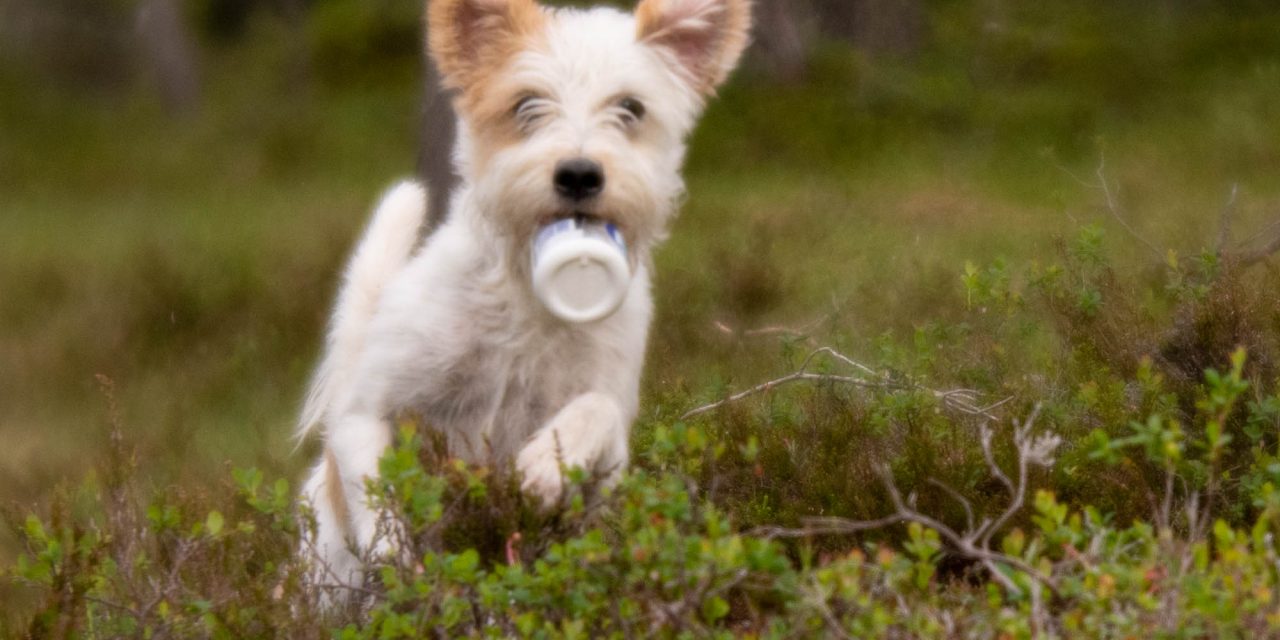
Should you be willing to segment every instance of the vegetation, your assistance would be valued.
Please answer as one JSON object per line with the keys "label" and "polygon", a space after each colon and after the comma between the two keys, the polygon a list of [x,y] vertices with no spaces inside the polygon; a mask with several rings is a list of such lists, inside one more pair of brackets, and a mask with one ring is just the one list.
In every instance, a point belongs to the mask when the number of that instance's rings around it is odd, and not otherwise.
{"label": "vegetation", "polygon": [[[19,637],[822,636],[851,637],[1280,637],[1280,491],[1280,291],[1271,255],[1280,190],[1279,12],[1263,4],[1199,10],[1078,0],[1034,9],[929,2],[929,38],[914,55],[873,58],[838,42],[816,45],[803,83],[780,85],[749,67],[709,110],[688,159],[689,204],[658,259],[658,308],[630,474],[603,495],[571,469],[580,491],[552,514],[528,505],[508,469],[477,469],[450,460],[428,430],[406,423],[373,491],[400,523],[406,557],[373,561],[365,587],[344,591],[295,557],[308,518],[295,508],[296,481],[316,445],[294,446],[287,429],[316,351],[340,262],[376,192],[411,169],[418,91],[407,4],[376,16],[337,0],[303,19],[258,11],[237,26],[204,13],[204,105],[177,117],[143,87],[37,83],[50,70],[0,57],[0,372],[0,495],[9,529],[0,534],[0,635]],[[299,37],[323,73],[296,74]],[[350,606],[324,609],[320,599],[342,595]]]}

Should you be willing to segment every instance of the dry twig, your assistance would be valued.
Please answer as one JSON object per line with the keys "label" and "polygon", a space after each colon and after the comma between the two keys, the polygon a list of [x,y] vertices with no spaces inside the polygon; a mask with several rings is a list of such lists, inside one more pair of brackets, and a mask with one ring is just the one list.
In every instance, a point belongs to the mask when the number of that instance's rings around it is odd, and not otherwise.
{"label": "dry twig", "polygon": [[713,322],[714,328],[725,335],[735,338],[750,338],[766,336],[777,336],[810,339],[813,332],[829,319],[829,315],[816,319],[799,326],[793,327],[778,325],[767,326],[751,329],[743,329],[735,328],[723,321],[717,320]]}
{"label": "dry twig", "polygon": [[[1215,245],[1215,254],[1243,268],[1253,266],[1280,251],[1280,235],[1273,235],[1269,241],[1252,249],[1247,248],[1272,233],[1280,224],[1279,218],[1248,239],[1237,244],[1234,249],[1228,250],[1227,246],[1230,242],[1233,219],[1237,209],[1239,184],[1232,184],[1227,200],[1219,216],[1218,234]],[[1060,170],[1082,185],[1100,190],[1104,197],[1108,213],[1129,235],[1153,252],[1162,262],[1166,255],[1151,241],[1140,233],[1130,224],[1106,175],[1105,155],[1100,155],[1099,163],[1095,170],[1096,181],[1085,181],[1065,167],[1057,165]]]}
{"label": "dry twig", "polygon": [[[1009,397],[984,406],[979,404],[980,392],[972,389],[960,388],[945,390],[936,390],[917,384],[893,380],[887,373],[879,372],[829,347],[819,347],[806,357],[797,371],[760,384],[717,401],[691,409],[680,416],[681,421],[739,401],[748,397],[770,391],[780,386],[799,381],[826,382],[889,391],[915,390],[929,393],[947,408],[971,415],[976,415],[991,419],[999,419],[992,411],[1014,399]],[[850,375],[815,373],[808,370],[821,355],[827,357],[852,370]]]}
{"label": "dry twig", "polygon": [[1021,594],[1022,590],[1001,568],[1002,564],[1030,577],[1035,582],[1030,595],[1035,602],[1041,599],[1040,586],[1057,595],[1056,580],[1018,557],[993,550],[992,539],[1023,507],[1029,487],[1028,471],[1031,466],[1050,467],[1054,462],[1053,454],[1061,443],[1061,437],[1051,432],[1032,434],[1040,412],[1039,405],[1021,424],[1014,423],[1013,439],[1018,467],[1016,479],[1009,477],[995,461],[991,451],[991,432],[984,428],[981,441],[990,473],[1005,486],[1009,494],[1009,504],[994,518],[983,518],[975,527],[972,507],[968,500],[953,489],[932,479],[930,483],[941,487],[964,506],[967,518],[966,527],[960,531],[928,515],[916,510],[909,500],[904,500],[887,465],[879,465],[875,468],[895,508],[894,514],[875,520],[853,520],[835,517],[805,518],[801,528],[763,527],[749,533],[774,538],[845,534],[880,528],[906,522],[913,522],[934,530],[950,547],[953,553],[981,564],[1010,593]]}
{"label": "dry twig", "polygon": [[1095,174],[1106,201],[1108,211],[1117,222],[1134,238],[1151,250],[1159,259],[1163,259],[1164,253],[1145,237],[1131,226],[1121,211],[1120,207],[1112,191],[1108,180],[1105,174],[1105,154],[1102,154]]}
{"label": "dry twig", "polygon": [[1263,260],[1280,251],[1280,235],[1277,235],[1265,244],[1251,251],[1243,252],[1238,255],[1237,261],[1240,266],[1245,267],[1251,266]]}

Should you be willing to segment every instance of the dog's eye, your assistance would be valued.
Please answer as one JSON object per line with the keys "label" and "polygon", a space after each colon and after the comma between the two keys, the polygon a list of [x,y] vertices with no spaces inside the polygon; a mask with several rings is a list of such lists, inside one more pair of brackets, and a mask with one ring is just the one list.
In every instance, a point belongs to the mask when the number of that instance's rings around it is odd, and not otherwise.
{"label": "dog's eye", "polygon": [[632,97],[625,97],[619,101],[618,106],[626,112],[626,118],[631,122],[637,122],[643,119],[646,109],[643,103]]}
{"label": "dog's eye", "polygon": [[513,116],[521,128],[527,128],[533,125],[546,114],[546,101],[540,98],[536,95],[525,95],[518,100],[512,109]]}
{"label": "dog's eye", "polygon": [[513,107],[512,112],[517,118],[526,118],[535,110],[537,97],[533,95],[525,95],[520,98]]}

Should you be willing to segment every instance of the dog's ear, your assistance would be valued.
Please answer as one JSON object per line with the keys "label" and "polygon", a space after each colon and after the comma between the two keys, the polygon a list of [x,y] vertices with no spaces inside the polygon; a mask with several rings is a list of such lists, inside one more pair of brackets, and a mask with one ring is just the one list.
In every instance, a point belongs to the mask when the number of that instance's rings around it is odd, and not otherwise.
{"label": "dog's ear", "polygon": [[642,0],[635,12],[638,41],[657,47],[670,58],[678,71],[701,95],[708,96],[722,83],[737,64],[738,59],[748,43],[751,18],[751,0]]}
{"label": "dog's ear", "polygon": [[487,74],[497,70],[511,55],[525,44],[526,38],[540,30],[544,24],[545,16],[540,6],[533,0],[429,0],[427,9],[428,19],[428,45],[446,86],[453,88],[466,88],[474,85]]}

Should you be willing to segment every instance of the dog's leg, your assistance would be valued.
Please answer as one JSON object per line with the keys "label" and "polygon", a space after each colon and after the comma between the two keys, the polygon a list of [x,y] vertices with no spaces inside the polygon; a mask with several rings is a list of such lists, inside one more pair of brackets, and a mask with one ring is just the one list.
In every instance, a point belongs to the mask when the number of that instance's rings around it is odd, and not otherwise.
{"label": "dog's leg", "polygon": [[523,490],[540,498],[547,505],[552,505],[559,501],[564,493],[562,468],[581,467],[587,471],[603,474],[607,483],[616,480],[626,465],[628,454],[628,424],[620,404],[608,394],[590,391],[574,398],[533,435],[518,454],[515,464],[523,477]]}
{"label": "dog's leg", "polygon": [[372,551],[376,555],[384,555],[392,550],[394,542],[388,532],[379,532],[380,513],[372,504],[366,490],[366,483],[378,476],[379,460],[391,444],[391,428],[384,420],[361,414],[348,414],[334,424],[329,433],[329,448],[333,453],[342,490],[348,509],[352,535],[359,549]]}
{"label": "dog's leg", "polygon": [[360,578],[359,562],[349,547],[350,531],[346,498],[343,494],[335,460],[330,452],[326,452],[314,469],[303,487],[302,500],[311,507],[315,520],[315,528],[304,530],[300,556],[311,559],[312,580],[319,585],[333,585],[334,589],[325,589],[323,600],[327,605],[345,601],[350,595],[344,587],[358,586]]}

